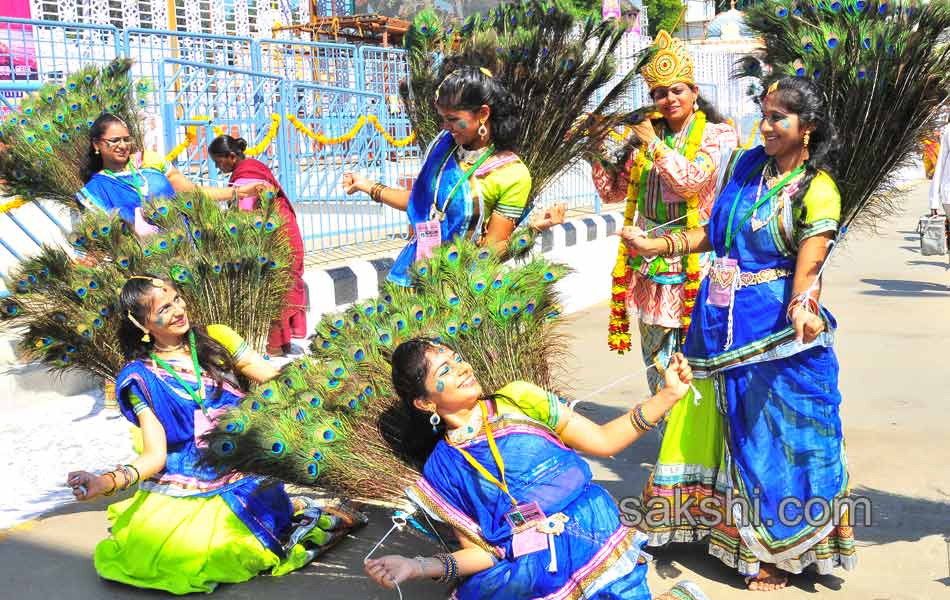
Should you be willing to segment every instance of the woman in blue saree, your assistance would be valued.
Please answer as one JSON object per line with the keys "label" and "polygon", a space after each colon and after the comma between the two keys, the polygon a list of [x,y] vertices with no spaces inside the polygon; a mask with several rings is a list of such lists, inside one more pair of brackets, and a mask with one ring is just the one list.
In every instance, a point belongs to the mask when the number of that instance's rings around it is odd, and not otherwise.
{"label": "woman in blue saree", "polygon": [[[708,279],[701,286],[684,351],[698,377],[713,379],[724,418],[726,445],[716,488],[721,513],[709,539],[709,552],[747,577],[749,589],[766,591],[786,586],[787,572],[798,573],[813,563],[822,575],[838,565],[850,570],[856,561],[846,499],[849,483],[839,412],[838,363],[833,349],[835,320],[819,302],[821,286],[817,276],[840,221],[840,196],[829,171],[834,154],[835,134],[818,88],[808,78],[786,77],[775,81],[761,97],[763,146],[752,149],[733,161],[731,176],[714,205],[709,224],[680,236],[651,239],[635,228],[620,233],[633,249],[648,256],[683,248],[699,251],[715,250],[717,257]],[[729,498],[746,501],[760,513],[743,523]]]}
{"label": "woman in blue saree", "polygon": [[[527,382],[512,382],[490,396],[485,396],[469,364],[450,348],[421,337],[401,344],[393,354],[393,385],[411,419],[403,436],[408,454],[426,458],[422,477],[406,493],[433,518],[453,527],[463,548],[457,552],[427,557],[386,556],[366,562],[366,572],[381,585],[392,588],[406,579],[432,577],[447,582],[462,578],[453,596],[460,599],[593,598],[604,600],[636,600],[652,598],[645,581],[648,556],[641,551],[647,536],[623,525],[617,505],[605,490],[592,482],[591,470],[575,449],[599,456],[611,456],[636,440],[689,391],[690,370],[681,354],[674,357],[666,374],[666,387],[630,412],[600,426],[573,412],[566,400]],[[705,598],[694,585],[684,581],[669,598],[694,599]]]}
{"label": "woman in blue saree", "polygon": [[[464,67],[447,74],[436,91],[436,111],[442,119],[443,129],[426,151],[421,170],[410,191],[372,182],[358,174],[344,173],[343,184],[346,193],[365,192],[374,201],[407,213],[412,229],[412,238],[395,260],[387,279],[402,286],[410,286],[409,268],[416,259],[431,256],[431,248],[460,236],[467,237],[502,251],[514,229],[530,211],[531,176],[523,162],[514,152],[519,129],[511,94],[485,69]],[[530,224],[539,230],[563,221],[564,205],[557,205],[538,215]]]}
{"label": "woman in blue saree", "polygon": [[179,171],[161,157],[150,152],[134,152],[134,140],[125,122],[111,113],[103,113],[90,128],[90,146],[82,177],[86,184],[75,196],[81,208],[101,210],[108,212],[116,210],[124,221],[133,226],[139,235],[153,233],[157,230],[142,216],[142,203],[199,189],[212,200],[235,200],[239,197],[256,195],[262,186],[250,185],[234,188],[199,187],[189,180]]}
{"label": "woman in blue saree", "polygon": [[266,570],[279,576],[306,564],[343,533],[340,526],[352,524],[311,510],[308,515],[318,523],[299,543],[288,543],[294,508],[304,508],[303,500],[295,507],[282,485],[265,483],[263,479],[237,472],[221,473],[200,464],[201,436],[214,426],[215,419],[229,407],[237,406],[244,395],[235,378],[238,372],[253,381],[267,381],[278,373],[226,325],[196,326],[189,321],[184,303],[172,284],[156,277],[134,276],[123,286],[118,307],[123,316],[119,332],[120,346],[129,361],[117,376],[116,388],[123,416],[142,429],[143,451],[136,460],[100,475],[81,471],[69,472],[67,482],[78,500],[85,501],[139,485],[133,497],[108,507],[112,534],[97,545],[93,559],[100,577],[138,587],[158,589],[177,594],[213,591],[217,584],[243,582]]}

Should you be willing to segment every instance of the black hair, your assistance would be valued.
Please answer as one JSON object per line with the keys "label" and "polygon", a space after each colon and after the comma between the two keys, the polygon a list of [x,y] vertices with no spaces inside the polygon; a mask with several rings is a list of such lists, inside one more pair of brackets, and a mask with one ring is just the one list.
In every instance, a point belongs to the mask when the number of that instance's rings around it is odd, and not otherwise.
{"label": "black hair", "polygon": [[397,434],[402,446],[399,450],[420,465],[429,456],[445,432],[445,423],[440,423],[434,432],[429,420],[430,415],[415,406],[414,401],[419,398],[426,398],[429,394],[425,383],[427,375],[431,366],[426,353],[438,343],[435,339],[420,337],[401,343],[394,351],[391,358],[393,389],[400,400],[402,411],[402,419]]}
{"label": "black hair", "polygon": [[477,111],[483,104],[490,107],[489,123],[491,124],[492,142],[497,150],[515,150],[520,132],[520,123],[517,117],[514,101],[510,93],[497,78],[487,74],[477,67],[465,66],[447,73],[437,89],[436,105],[445,109],[456,110]]}
{"label": "black hair", "polygon": [[[129,361],[145,359],[154,348],[154,341],[142,342],[143,331],[130,320],[127,315],[131,314],[137,322],[144,325],[147,320],[149,308],[145,300],[151,290],[156,289],[151,279],[161,279],[168,287],[176,288],[174,284],[166,279],[149,274],[128,279],[121,290],[118,303],[120,318],[118,336],[120,347],[125,359]],[[215,381],[217,394],[221,393],[223,380],[229,375],[233,375],[234,364],[229,353],[223,346],[208,335],[206,328],[192,323],[191,329],[195,334],[195,339],[198,361],[203,371]]]}
{"label": "black hair", "polygon": [[247,142],[242,138],[235,138],[229,135],[219,135],[209,145],[208,150],[211,155],[220,156],[228,156],[232,153],[241,159],[245,159],[244,153],[247,148]]}
{"label": "black hair", "polygon": [[95,173],[99,172],[103,167],[103,162],[101,156],[94,147],[92,143],[100,140],[110,125],[114,123],[118,123],[128,128],[128,125],[119,117],[111,113],[105,112],[98,117],[93,123],[89,131],[89,143],[86,160],[81,168],[80,176],[83,182],[87,183]]}
{"label": "black hair", "polygon": [[[798,116],[800,121],[800,127],[810,125],[814,127],[809,136],[808,157],[804,177],[795,195],[791,200],[796,203],[802,200],[812,181],[821,170],[834,177],[836,166],[834,161],[839,144],[838,135],[829,113],[826,100],[817,84],[809,78],[793,76],[782,76],[770,82],[758,99],[759,106],[764,108],[764,101],[770,90],[777,95],[777,99],[789,112]],[[806,216],[802,210],[802,220]]]}

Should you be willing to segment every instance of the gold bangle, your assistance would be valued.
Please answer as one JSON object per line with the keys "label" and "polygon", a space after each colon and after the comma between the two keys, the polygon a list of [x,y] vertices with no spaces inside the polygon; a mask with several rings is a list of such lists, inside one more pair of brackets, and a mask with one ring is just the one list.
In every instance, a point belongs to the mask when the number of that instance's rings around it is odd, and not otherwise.
{"label": "gold bangle", "polygon": [[114,495],[117,491],[117,483],[115,473],[110,471],[104,474],[104,476],[110,476],[112,480],[112,488],[108,491],[103,493],[103,496],[109,497]]}

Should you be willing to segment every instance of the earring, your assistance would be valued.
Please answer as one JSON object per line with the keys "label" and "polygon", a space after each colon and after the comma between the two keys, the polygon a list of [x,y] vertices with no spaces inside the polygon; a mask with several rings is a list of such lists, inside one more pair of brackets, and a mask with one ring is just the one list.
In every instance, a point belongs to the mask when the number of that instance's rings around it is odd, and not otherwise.
{"label": "earring", "polygon": [[482,138],[486,137],[488,133],[487,128],[484,122],[481,122],[480,126],[477,131],[478,135]]}
{"label": "earring", "polygon": [[804,148],[808,149],[807,148],[809,144],[810,140],[810,131],[805,131],[804,135],[802,140]]}
{"label": "earring", "polygon": [[94,154],[99,156],[100,152],[98,148],[94,148]]}
{"label": "earring", "polygon": [[149,333],[146,331],[141,339],[142,343],[149,343],[151,340]]}
{"label": "earring", "polygon": [[441,421],[440,416],[434,411],[430,417],[429,421],[432,426],[432,432],[437,434],[437,427]]}
{"label": "earring", "polygon": [[694,102],[694,104],[693,108],[694,112],[698,112],[700,109],[698,102]]}

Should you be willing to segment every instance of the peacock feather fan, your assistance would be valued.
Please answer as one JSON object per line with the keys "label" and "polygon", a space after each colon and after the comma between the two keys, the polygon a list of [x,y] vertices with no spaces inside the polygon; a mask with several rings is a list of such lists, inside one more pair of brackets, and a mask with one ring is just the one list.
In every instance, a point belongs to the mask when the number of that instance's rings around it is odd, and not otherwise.
{"label": "peacock feather fan", "polygon": [[138,117],[141,101],[150,89],[147,82],[133,82],[130,77],[131,59],[118,58],[104,66],[90,65],[68,76],[65,84],[55,83],[47,84],[22,99],[16,110],[5,115],[0,123],[0,142],[6,147],[0,154],[0,190],[6,195],[48,199],[62,203],[71,208],[75,207],[74,195],[84,184],[80,175],[87,160],[89,145],[88,129],[103,112],[111,112],[125,121],[140,148],[143,137]]}
{"label": "peacock feather fan", "polygon": [[[406,417],[392,390],[390,358],[397,343],[418,335],[438,339],[458,350],[473,366],[484,389],[491,390],[523,378],[553,388],[553,372],[560,363],[565,345],[558,328],[558,308],[555,284],[568,273],[567,268],[540,257],[529,258],[522,247],[513,247],[505,256],[520,256],[519,262],[503,264],[495,252],[460,238],[437,249],[429,260],[415,267],[413,289],[387,285],[376,298],[363,300],[344,312],[325,315],[317,326],[310,355],[287,364],[276,379],[251,390],[241,404],[206,437],[210,448],[227,448],[227,452],[209,452],[205,460],[219,468],[232,468],[307,485],[317,484],[347,497],[399,502],[404,488],[418,477],[417,465],[404,455],[401,425]],[[279,441],[289,450],[275,454],[272,447]],[[472,278],[482,278],[484,287],[472,286]],[[514,246],[523,232],[519,230],[512,237]]]}
{"label": "peacock feather fan", "polygon": [[[36,256],[19,264],[9,276],[12,293],[0,311],[0,329],[17,332],[20,346],[27,356],[38,359],[53,371],[82,370],[112,381],[124,364],[117,338],[119,318],[115,310],[121,288],[131,274],[151,273],[175,281],[187,304],[191,319],[202,324],[221,323],[230,325],[252,345],[261,348],[272,321],[280,315],[290,282],[290,248],[273,205],[265,200],[257,211],[223,214],[218,205],[198,192],[165,198],[142,207],[161,231],[149,237],[138,238],[117,215],[88,210],[75,225],[70,240],[79,259],[60,247],[44,246]],[[272,231],[262,235],[253,224],[259,220],[271,220],[279,225]],[[218,227],[226,219],[235,224],[239,232],[235,237]]]}
{"label": "peacock feather fan", "polygon": [[434,106],[436,88],[445,75],[462,66],[486,67],[511,92],[521,129],[516,151],[532,175],[532,198],[537,197],[559,173],[579,160],[596,154],[608,132],[630,116],[621,106],[636,74],[635,69],[618,77],[614,54],[622,38],[623,28],[611,20],[599,23],[575,18],[562,0],[505,2],[484,14],[471,16],[462,23],[448,26],[440,22],[432,11],[423,11],[417,15],[405,38],[410,70],[410,79],[400,89],[412,126],[422,144],[429,144],[441,128]]}
{"label": "peacock feather fan", "polygon": [[838,133],[839,148],[834,159],[834,175],[842,195],[842,224],[872,227],[877,220],[895,212],[893,174],[912,158],[924,133],[935,129],[939,109],[946,104],[950,77],[950,47],[940,43],[942,33],[950,26],[950,3],[873,0],[774,0],[747,4],[746,23],[764,42],[764,51],[742,61],[739,74],[757,77],[765,90],[773,77],[788,74],[812,78],[822,90]]}

